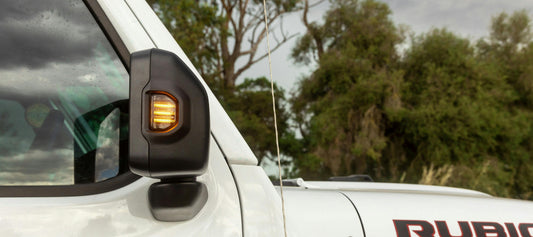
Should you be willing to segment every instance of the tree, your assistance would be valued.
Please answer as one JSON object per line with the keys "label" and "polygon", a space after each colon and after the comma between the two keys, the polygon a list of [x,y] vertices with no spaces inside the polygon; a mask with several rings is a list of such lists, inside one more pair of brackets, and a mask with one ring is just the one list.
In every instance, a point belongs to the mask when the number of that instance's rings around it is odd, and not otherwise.
{"label": "tree", "polygon": [[[501,76],[513,87],[515,95],[519,98],[510,106],[510,110],[525,117],[528,121],[532,121],[533,105],[533,35],[531,29],[531,19],[525,10],[517,11],[510,15],[506,13],[502,13],[492,19],[491,31],[489,38],[478,40],[479,59],[489,63],[492,68],[496,69]],[[533,138],[529,135],[522,140],[520,150],[525,153],[521,158],[513,160],[512,165],[505,165],[512,167],[507,185],[511,188],[510,196],[528,199],[533,198],[533,185],[530,184],[533,179],[533,164],[530,159],[533,153]],[[530,134],[532,134],[531,128],[522,127],[520,128]]]}
{"label": "tree", "polygon": [[217,5],[208,1],[184,0],[177,1],[173,0],[149,0],[148,2],[184,51],[206,81],[210,84],[215,83],[214,72],[218,70],[220,58],[219,47],[220,35],[229,35],[222,27],[224,19],[219,13]]}
{"label": "tree", "polygon": [[489,39],[483,39],[479,40],[477,45],[480,58],[490,63],[501,72],[520,94],[520,98],[519,103],[525,106],[533,106],[533,68],[533,44],[532,46],[533,33],[531,30],[531,20],[525,10],[517,11],[510,15],[502,13],[492,19],[491,31]]}
{"label": "tree", "polygon": [[529,35],[529,19],[523,11],[508,17],[505,13],[493,19],[491,38],[475,45],[445,29],[434,29],[424,34],[412,37],[410,46],[400,58],[394,49],[402,40],[402,31],[389,20],[390,12],[385,4],[372,1],[338,0],[326,15],[324,24],[306,23],[309,32],[302,37],[292,53],[296,62],[316,60],[318,67],[311,75],[301,81],[292,103],[303,137],[301,153],[296,158],[303,177],[358,174],[369,174],[378,180],[387,181],[448,185],[476,189],[500,196],[523,198],[533,198],[531,181],[533,166],[530,158],[533,153],[532,112],[528,99],[529,94],[531,59],[531,39]]}
{"label": "tree", "polygon": [[518,98],[514,90],[494,67],[489,63],[479,59],[474,48],[467,39],[463,39],[446,30],[434,30],[415,39],[407,53],[403,63],[406,87],[403,91],[404,101],[410,106],[398,117],[394,135],[402,137],[408,162],[402,166],[411,182],[421,179],[420,167],[452,165],[451,176],[446,184],[476,189],[504,196],[511,196],[515,193],[509,186],[513,174],[512,169],[517,168],[518,163],[527,157],[529,152],[522,146],[523,142],[528,140],[531,125],[528,121],[528,114],[514,109],[513,105]]}
{"label": "tree", "polygon": [[296,115],[295,120],[299,123],[304,145],[300,154],[295,154],[296,161],[303,176],[315,178],[356,173],[366,173],[372,160],[380,163],[382,151],[386,146],[384,112],[388,109],[397,109],[402,106],[399,91],[402,72],[394,69],[398,57],[394,47],[403,40],[401,30],[394,26],[390,18],[391,12],[386,4],[370,0],[363,1],[351,0],[340,0],[332,2],[332,8],[326,13],[323,25],[308,23],[305,10],[303,20],[308,29],[307,34],[300,38],[292,54],[296,62],[305,63],[315,59],[318,64],[317,70],[299,83],[298,91],[292,100],[292,108]]}
{"label": "tree", "polygon": [[[203,77],[210,85],[218,96],[224,96],[223,91],[232,92],[240,75],[254,64],[266,57],[268,53],[258,53],[258,47],[264,42],[266,35],[266,30],[264,25],[263,2],[259,0],[215,0],[211,1],[203,0],[151,0],[150,3],[165,25],[198,69]],[[298,0],[276,0],[267,2],[267,16],[270,28],[276,42],[272,49],[272,53],[294,36],[287,33],[283,28],[283,23],[280,19],[287,13],[298,10]],[[280,25],[279,31],[272,30],[274,25]],[[237,63],[242,58],[243,64]]]}
{"label": "tree", "polygon": [[[227,107],[231,108],[228,112],[233,119],[246,140],[254,152],[260,165],[265,158],[275,160],[276,154],[275,134],[273,129],[274,125],[274,121],[272,113],[272,102],[270,81],[264,77],[256,79],[252,79],[246,78],[243,83],[236,86],[234,95],[230,97],[226,98]],[[294,134],[290,129],[288,124],[289,114],[286,108],[285,94],[284,91],[275,84],[274,89],[276,95],[276,105],[281,151],[291,150],[294,142]]]}
{"label": "tree", "polygon": [[[203,78],[207,82],[239,129],[254,152],[260,163],[265,158],[272,158],[276,151],[272,110],[272,101],[270,97],[270,82],[263,77],[252,79],[245,79],[241,84],[237,84],[238,77],[251,66],[267,56],[267,53],[259,53],[258,48],[265,40],[266,34],[263,11],[263,2],[259,0],[220,0],[216,1],[196,0],[151,0],[149,3],[199,71]],[[298,10],[298,0],[275,0],[267,2],[268,21],[275,43],[271,51],[276,50],[293,36],[284,31],[281,19],[287,13]],[[281,146],[290,150],[289,144],[293,144],[294,136],[287,124],[288,115],[283,106],[285,98],[284,91],[275,86],[275,91],[277,96],[278,122]],[[274,25],[279,25],[279,30],[272,30]],[[244,63],[236,63],[244,58]],[[278,33],[279,37],[272,33]]]}

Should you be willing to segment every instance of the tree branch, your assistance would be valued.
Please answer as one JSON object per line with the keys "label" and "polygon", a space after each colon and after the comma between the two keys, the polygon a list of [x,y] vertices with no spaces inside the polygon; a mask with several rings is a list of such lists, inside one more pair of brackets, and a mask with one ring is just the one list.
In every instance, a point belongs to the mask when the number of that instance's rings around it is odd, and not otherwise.
{"label": "tree branch", "polygon": [[[243,73],[243,72],[251,67],[251,66],[259,61],[260,61],[268,56],[268,53],[266,53],[254,59],[252,58],[254,57],[249,57],[249,59],[248,61],[243,67],[239,68],[235,74],[235,77],[241,76],[239,75]],[[285,38],[273,48],[270,51],[271,53],[276,51],[278,49],[286,42],[297,35],[298,34],[294,34],[290,36]],[[255,54],[254,52],[251,56]]]}

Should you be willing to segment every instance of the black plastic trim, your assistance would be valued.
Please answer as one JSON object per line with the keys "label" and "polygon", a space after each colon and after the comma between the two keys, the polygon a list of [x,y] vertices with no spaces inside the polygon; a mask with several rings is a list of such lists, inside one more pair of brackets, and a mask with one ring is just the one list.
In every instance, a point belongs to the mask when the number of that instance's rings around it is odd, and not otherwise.
{"label": "black plastic trim", "polygon": [[[79,196],[99,194],[115,190],[128,185],[139,179],[140,176],[133,174],[130,170],[124,173],[105,181],[87,184],[64,185],[46,186],[0,186],[0,197],[58,197]],[[96,0],[83,0],[89,10],[116,52],[129,74],[130,71],[130,54],[124,43],[120,38],[117,32]]]}
{"label": "black plastic trim", "polygon": [[[144,176],[161,179],[191,178],[203,174],[207,168],[209,152],[210,118],[208,96],[200,81],[181,59],[173,53],[168,51],[153,48],[136,52],[131,55],[131,61],[132,69],[130,75],[130,139],[129,164],[131,172]],[[178,115],[179,119],[178,125],[166,132],[152,131],[149,124],[150,116],[150,98],[152,94],[163,92],[170,95],[177,100],[179,107]]]}
{"label": "black plastic trim", "polygon": [[118,33],[109,20],[101,7],[97,2],[97,0],[83,0],[89,10],[104,33],[106,37],[111,44],[115,51],[117,52],[120,59],[123,64],[128,72],[130,72],[130,54],[124,43],[119,36]]}
{"label": "black plastic trim", "polygon": [[101,182],[88,184],[65,185],[47,186],[0,186],[0,197],[60,197],[77,196],[90,195],[108,192],[118,189],[132,183],[141,177],[128,171],[128,172]]}
{"label": "black plastic trim", "polygon": [[148,192],[148,197],[150,205],[150,209],[155,219],[167,222],[174,222],[190,220],[200,212],[206,204],[208,197],[208,193],[206,185],[200,182],[192,181],[184,181],[186,182],[172,183],[167,183],[159,182],[151,185]]}

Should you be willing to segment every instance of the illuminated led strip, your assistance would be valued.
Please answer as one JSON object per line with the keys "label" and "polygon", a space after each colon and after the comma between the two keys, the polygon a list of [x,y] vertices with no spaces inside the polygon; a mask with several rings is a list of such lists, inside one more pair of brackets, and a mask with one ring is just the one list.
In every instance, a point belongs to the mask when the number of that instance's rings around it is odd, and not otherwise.
{"label": "illuminated led strip", "polygon": [[177,113],[179,108],[179,106],[175,99],[169,95],[165,93],[153,93],[150,98],[151,102],[150,115],[150,129],[153,131],[163,132],[168,131],[175,127],[178,121]]}

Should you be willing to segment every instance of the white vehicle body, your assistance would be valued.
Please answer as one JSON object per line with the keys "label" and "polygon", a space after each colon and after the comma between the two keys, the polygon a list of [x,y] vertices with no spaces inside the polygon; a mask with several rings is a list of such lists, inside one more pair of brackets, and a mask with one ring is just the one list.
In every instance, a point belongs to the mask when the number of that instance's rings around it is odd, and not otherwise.
{"label": "white vehicle body", "polygon": [[[156,220],[149,209],[147,192],[149,186],[158,180],[143,177],[123,187],[98,194],[62,197],[2,197],[0,203],[0,226],[3,236],[238,236],[284,236],[280,195],[262,169],[258,167],[256,158],[214,95],[204,83],[209,99],[211,127],[209,162],[206,172],[197,179],[206,185],[209,193],[207,202],[196,216],[190,220],[177,222],[165,222]],[[507,236],[533,236],[533,202],[495,198],[479,192],[453,188],[416,185],[342,182],[301,182],[300,187],[287,187],[284,191],[288,236],[442,236],[436,222],[445,222],[452,236]],[[130,53],[153,48],[163,49],[174,53],[185,62],[196,75],[200,76],[179,46],[144,0],[99,0],[98,2]],[[466,222],[471,235],[460,229],[459,222]],[[408,235],[400,233],[401,224],[407,227]],[[501,235],[496,225],[502,226],[505,235]],[[396,221],[416,221],[411,224]],[[490,226],[482,223],[497,223]],[[426,226],[416,223],[427,222]]]}

